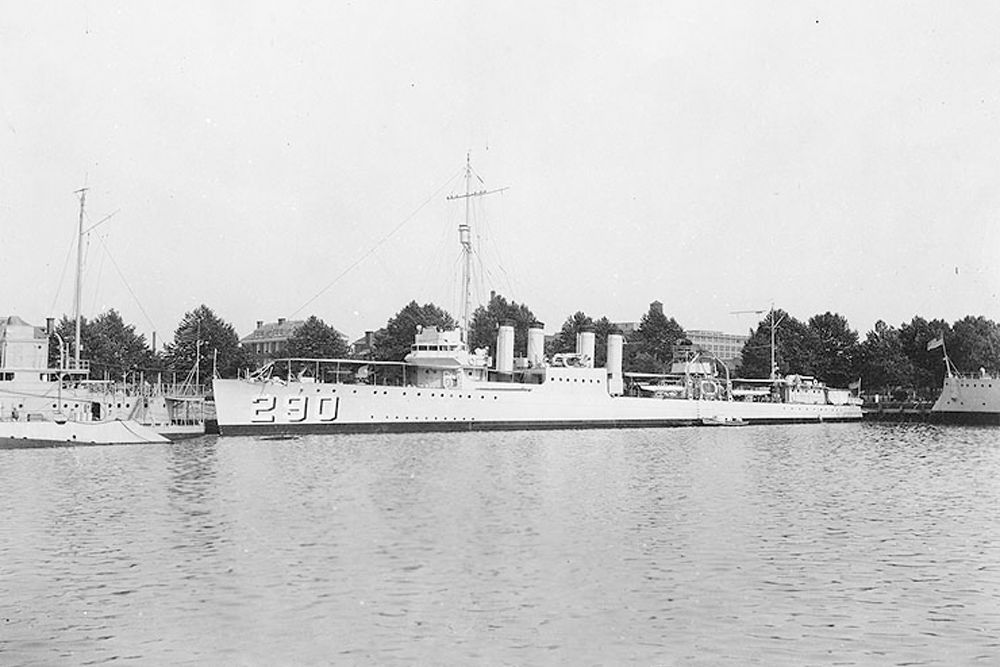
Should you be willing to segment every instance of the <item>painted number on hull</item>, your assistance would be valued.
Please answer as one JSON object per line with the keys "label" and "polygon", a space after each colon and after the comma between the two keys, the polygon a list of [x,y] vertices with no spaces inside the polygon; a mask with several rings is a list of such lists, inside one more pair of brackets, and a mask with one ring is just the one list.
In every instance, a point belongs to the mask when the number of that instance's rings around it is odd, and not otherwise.
{"label": "painted number on hull", "polygon": [[280,403],[277,397],[268,395],[264,395],[253,398],[252,403],[252,416],[251,421],[255,423],[273,423],[277,421],[292,423],[311,422],[331,422],[337,419],[339,408],[339,397],[314,397],[310,402],[310,397],[302,395],[290,396],[284,398]]}

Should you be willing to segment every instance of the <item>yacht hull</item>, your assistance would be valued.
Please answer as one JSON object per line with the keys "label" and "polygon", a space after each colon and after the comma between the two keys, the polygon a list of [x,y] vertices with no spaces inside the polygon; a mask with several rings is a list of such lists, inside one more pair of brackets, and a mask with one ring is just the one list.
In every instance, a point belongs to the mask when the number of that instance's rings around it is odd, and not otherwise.
{"label": "yacht hull", "polygon": [[169,441],[151,429],[133,421],[82,422],[30,421],[0,421],[0,447],[41,447],[118,444],[144,444],[165,443]]}

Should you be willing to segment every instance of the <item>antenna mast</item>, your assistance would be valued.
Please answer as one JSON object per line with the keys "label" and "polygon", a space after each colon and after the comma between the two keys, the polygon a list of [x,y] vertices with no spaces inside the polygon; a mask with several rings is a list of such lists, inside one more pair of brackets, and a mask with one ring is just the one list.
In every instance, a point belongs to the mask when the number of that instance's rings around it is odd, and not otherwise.
{"label": "antenna mast", "polygon": [[758,309],[731,311],[731,314],[742,314],[751,313],[756,314],[769,313],[768,317],[768,321],[770,329],[770,369],[769,378],[773,381],[777,379],[777,373],[775,345],[775,340],[776,328],[784,319],[787,314],[783,314],[776,322],[774,318],[775,314],[774,303],[772,300],[770,309]]}
{"label": "antenna mast", "polygon": [[463,299],[461,316],[462,326],[462,334],[464,341],[468,346],[469,325],[471,314],[471,293],[472,259],[473,250],[472,245],[470,217],[471,198],[505,191],[506,187],[489,191],[485,190],[471,191],[471,181],[473,174],[471,166],[471,153],[467,152],[467,162],[465,172],[465,193],[461,195],[454,195],[447,197],[447,200],[465,199],[465,214],[464,221],[459,224],[459,234],[463,255]]}

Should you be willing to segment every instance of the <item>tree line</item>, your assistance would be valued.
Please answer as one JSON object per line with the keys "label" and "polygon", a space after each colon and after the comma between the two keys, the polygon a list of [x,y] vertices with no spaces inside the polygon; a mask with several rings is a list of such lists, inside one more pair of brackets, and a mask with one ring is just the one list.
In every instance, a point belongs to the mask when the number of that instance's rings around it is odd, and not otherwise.
{"label": "tree line", "polygon": [[[750,332],[735,373],[739,377],[768,378],[772,371],[771,333],[774,337],[774,372],[779,375],[794,373],[813,376],[832,386],[844,387],[860,380],[866,392],[903,397],[933,397],[940,388],[946,370],[941,349],[928,345],[941,337],[954,366],[966,372],[1000,372],[1000,325],[981,316],[968,316],[953,323],[917,317],[895,328],[880,320],[862,341],[843,316],[831,312],[815,315],[804,322],[777,308],[767,313]],[[242,348],[236,330],[205,304],[184,315],[163,351],[153,351],[144,338],[113,309],[81,323],[82,356],[91,362],[91,377],[118,380],[133,372],[189,374],[196,368],[205,382],[215,373],[228,378],[256,368],[267,360]],[[669,372],[675,344],[687,340],[683,326],[653,303],[633,331],[626,334],[623,361],[625,372]],[[411,301],[374,333],[371,347],[364,352],[365,359],[400,361],[409,350],[417,327],[455,328],[456,320],[441,307]],[[515,325],[515,356],[526,356],[527,329],[537,321],[529,307],[493,294],[489,303],[476,309],[469,322],[470,349],[485,348],[495,357],[497,327],[508,320]],[[345,358],[352,353],[345,335],[313,314],[296,329],[282,352],[282,356],[309,358]],[[607,336],[617,328],[607,317],[594,317],[579,311],[567,317],[557,334],[546,343],[546,355],[575,351],[577,334],[587,329],[595,333],[595,366],[604,365]],[[73,356],[69,348],[75,335],[75,322],[63,316],[50,343],[50,365],[57,365],[61,354]]]}

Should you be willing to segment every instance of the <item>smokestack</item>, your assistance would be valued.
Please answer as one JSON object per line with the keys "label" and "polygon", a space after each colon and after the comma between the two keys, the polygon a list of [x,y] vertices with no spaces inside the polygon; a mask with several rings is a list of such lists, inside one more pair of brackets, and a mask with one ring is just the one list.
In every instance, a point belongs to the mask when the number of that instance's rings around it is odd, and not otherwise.
{"label": "smokestack", "polygon": [[607,345],[606,367],[608,379],[608,390],[611,395],[615,396],[622,395],[624,391],[623,375],[622,371],[623,357],[623,345],[624,339],[621,333],[616,332],[608,334]]}
{"label": "smokestack", "polygon": [[505,321],[499,328],[497,342],[497,356],[496,369],[498,373],[510,375],[513,371],[514,345],[514,327],[512,321]]}
{"label": "smokestack", "polygon": [[527,357],[530,367],[535,368],[542,367],[544,360],[544,325],[539,322],[533,322],[528,330],[527,351]]}
{"label": "smokestack", "polygon": [[586,357],[585,367],[594,367],[595,351],[595,333],[591,330],[585,329],[577,334],[576,353]]}

